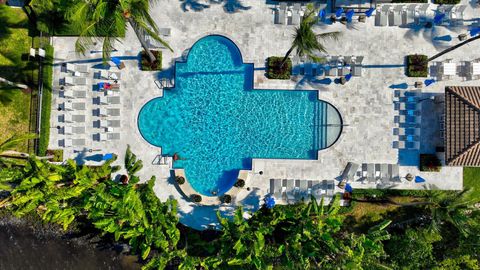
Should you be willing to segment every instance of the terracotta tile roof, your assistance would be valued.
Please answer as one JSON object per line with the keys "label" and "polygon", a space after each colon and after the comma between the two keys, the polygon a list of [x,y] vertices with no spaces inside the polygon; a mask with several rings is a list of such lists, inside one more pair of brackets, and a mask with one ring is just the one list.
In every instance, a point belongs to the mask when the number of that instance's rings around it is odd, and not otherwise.
{"label": "terracotta tile roof", "polygon": [[445,159],[447,165],[456,166],[480,166],[480,87],[446,87],[445,92]]}

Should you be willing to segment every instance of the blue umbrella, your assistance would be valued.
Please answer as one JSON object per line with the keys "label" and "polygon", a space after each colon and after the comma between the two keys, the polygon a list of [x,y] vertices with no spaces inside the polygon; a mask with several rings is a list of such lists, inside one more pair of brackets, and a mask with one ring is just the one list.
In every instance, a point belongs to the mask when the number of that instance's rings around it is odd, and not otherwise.
{"label": "blue umbrella", "polygon": [[266,197],[265,200],[265,205],[267,209],[271,209],[275,206],[276,202],[275,204],[275,199],[272,197]]}
{"label": "blue umbrella", "polygon": [[422,183],[427,181],[423,178],[419,176],[416,176],[415,179],[416,184],[417,183]]}
{"label": "blue umbrella", "polygon": [[353,9],[349,10],[347,13],[346,11],[346,16],[347,22],[351,22],[352,20],[352,18],[354,14],[354,10]]}
{"label": "blue umbrella", "polygon": [[368,17],[372,16],[372,15],[375,10],[374,8],[372,8],[368,9],[366,12],[365,10],[365,15]]}
{"label": "blue umbrella", "polygon": [[426,79],[424,82],[426,86],[428,86],[436,82],[435,81],[434,79]]}
{"label": "blue umbrella", "polygon": [[117,65],[117,66],[121,64],[121,60],[119,58],[115,57],[111,57],[111,61],[116,65]]}
{"label": "blue umbrella", "polygon": [[108,153],[104,155],[103,155],[102,159],[106,161],[107,161],[113,158],[113,154],[112,153]]}
{"label": "blue umbrella", "polygon": [[441,24],[445,15],[444,13],[439,13],[435,15],[434,19],[434,23],[437,24]]}
{"label": "blue umbrella", "polygon": [[319,79],[318,83],[328,85],[332,83],[332,79],[330,78],[325,78],[320,80]]}
{"label": "blue umbrella", "polygon": [[320,9],[318,16],[321,20],[322,22],[325,18],[326,16],[326,12],[323,8],[321,11]]}
{"label": "blue umbrella", "polygon": [[350,184],[347,183],[345,187],[345,191],[351,193],[353,192],[353,189]]}
{"label": "blue umbrella", "polygon": [[350,73],[348,74],[346,74],[345,77],[346,81],[348,81],[352,78],[352,74]]}
{"label": "blue umbrella", "polygon": [[409,85],[406,83],[403,83],[399,84],[393,84],[389,86],[389,88],[394,89],[408,89]]}
{"label": "blue umbrella", "polygon": [[472,37],[478,35],[480,32],[480,27],[475,27],[477,28],[474,28],[470,30],[470,34]]}
{"label": "blue umbrella", "polygon": [[443,36],[439,36],[434,38],[434,40],[439,41],[448,41],[446,42],[452,41],[452,37],[450,35],[447,35]]}
{"label": "blue umbrella", "polygon": [[337,9],[336,14],[335,12],[336,17],[341,17],[341,16],[344,11],[345,10],[341,7]]}

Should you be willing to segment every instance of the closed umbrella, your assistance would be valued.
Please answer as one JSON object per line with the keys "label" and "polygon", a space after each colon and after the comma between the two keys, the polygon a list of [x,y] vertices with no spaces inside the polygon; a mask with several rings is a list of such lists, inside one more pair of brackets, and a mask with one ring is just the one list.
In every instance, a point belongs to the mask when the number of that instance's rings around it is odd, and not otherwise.
{"label": "closed umbrella", "polygon": [[470,30],[470,34],[472,37],[478,35],[480,32],[480,27],[475,27],[477,28],[474,28]]}
{"label": "closed umbrella", "polygon": [[352,78],[352,74],[350,73],[348,74],[346,74],[345,77],[346,81],[348,81]]}
{"label": "closed umbrella", "polygon": [[275,206],[276,202],[275,204],[275,200],[274,198],[269,196],[270,197],[266,197],[265,200],[265,206],[267,209],[271,209]]}
{"label": "closed umbrella", "polygon": [[426,86],[428,86],[436,82],[435,81],[434,79],[426,79],[424,82]]}
{"label": "closed umbrella", "polygon": [[103,155],[102,159],[106,161],[107,161],[113,158],[113,154],[112,153],[108,153],[104,155]]}
{"label": "closed umbrella", "polygon": [[372,15],[375,10],[374,8],[371,8],[369,9],[365,12],[366,17],[367,16],[368,17],[372,16]]}
{"label": "closed umbrella", "polygon": [[439,13],[435,15],[434,19],[434,23],[437,24],[441,24],[445,15],[444,13]]}
{"label": "closed umbrella", "polygon": [[321,21],[324,21],[326,16],[326,11],[323,9],[319,11],[318,17],[319,17]]}
{"label": "closed umbrella", "polygon": [[422,183],[427,181],[423,178],[419,176],[416,176],[415,179],[416,184],[417,183]]}
{"label": "closed umbrella", "polygon": [[354,10],[352,9],[353,10],[349,10],[346,14],[346,16],[347,22],[351,22],[354,14]]}
{"label": "closed umbrella", "polygon": [[341,16],[344,11],[345,10],[341,7],[337,9],[336,14],[335,12],[336,17],[341,17]]}

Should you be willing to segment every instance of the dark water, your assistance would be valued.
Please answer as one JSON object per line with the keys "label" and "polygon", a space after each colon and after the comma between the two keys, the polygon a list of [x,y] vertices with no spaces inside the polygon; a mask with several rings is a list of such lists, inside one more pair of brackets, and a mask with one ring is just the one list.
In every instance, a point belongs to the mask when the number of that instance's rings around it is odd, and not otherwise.
{"label": "dark water", "polygon": [[23,226],[8,224],[0,224],[0,270],[15,270],[20,269],[25,270],[32,269],[39,270],[46,269],[50,270],[61,269],[75,270],[76,269],[140,269],[135,257],[122,255],[112,250],[103,250],[85,240],[65,239],[61,237],[42,234],[34,231],[33,229]]}

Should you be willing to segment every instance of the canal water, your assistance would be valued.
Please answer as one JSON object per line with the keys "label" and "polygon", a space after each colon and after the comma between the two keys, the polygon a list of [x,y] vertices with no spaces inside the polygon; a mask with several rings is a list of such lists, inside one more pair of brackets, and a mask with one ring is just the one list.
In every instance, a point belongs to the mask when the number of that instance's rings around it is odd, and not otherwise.
{"label": "canal water", "polygon": [[20,269],[25,270],[33,269],[38,270],[47,270],[66,269],[70,270],[109,269],[140,269],[140,265],[136,261],[136,257],[119,254],[115,251],[111,249],[103,249],[85,239],[65,239],[65,237],[51,235],[34,231],[34,229],[23,224],[15,224],[0,222],[0,270],[16,270]]}

